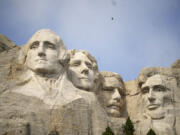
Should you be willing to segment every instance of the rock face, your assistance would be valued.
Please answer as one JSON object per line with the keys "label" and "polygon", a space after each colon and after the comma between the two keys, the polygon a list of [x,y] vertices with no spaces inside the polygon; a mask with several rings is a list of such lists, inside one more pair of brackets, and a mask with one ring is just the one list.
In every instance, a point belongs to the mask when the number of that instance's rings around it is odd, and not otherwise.
{"label": "rock face", "polygon": [[179,118],[180,114],[178,113],[179,109],[179,89],[180,91],[179,82],[179,76],[180,70],[178,69],[167,68],[155,67],[151,67],[153,68],[148,68],[144,69],[141,71],[137,80],[138,86],[140,90],[139,98],[140,100],[141,106],[140,108],[136,107],[139,109],[139,113],[136,113],[136,116],[139,116],[138,121],[136,121],[136,134],[146,134],[151,127],[157,134],[173,135],[180,134],[179,129],[177,128],[179,124]]}
{"label": "rock face", "polygon": [[[56,133],[66,135],[97,135],[102,134],[107,126],[108,119],[105,112],[98,102],[94,93],[79,89],[74,86],[67,76],[67,67],[69,59],[66,49],[60,37],[55,33],[49,30],[44,29],[35,33],[25,46],[21,48],[17,62],[22,66],[21,68],[17,67],[15,71],[15,75],[14,85],[2,90],[0,97],[0,130],[0,134],[5,135],[13,134],[14,135],[25,134],[40,135]],[[86,70],[84,75],[88,75],[88,71]],[[21,74],[16,73],[21,71]]]}
{"label": "rock face", "polygon": [[132,119],[136,120],[138,116],[136,116],[142,114],[139,112],[143,110],[140,109],[142,108],[140,94],[140,89],[138,87],[137,80],[133,80],[131,81],[125,82],[126,90],[126,97],[127,111],[129,116],[131,116],[131,120]]}
{"label": "rock face", "polygon": [[121,76],[116,73],[107,71],[99,72],[97,62],[94,57],[86,51],[82,50],[67,50],[61,38],[55,33],[50,30],[45,29],[37,31],[24,46],[18,47],[5,36],[0,35],[0,123],[0,135],[101,135],[109,125],[116,135],[122,135],[123,131],[122,127],[129,115],[134,124],[136,135],[145,135],[151,127],[155,131],[157,135],[180,135],[180,76],[179,59],[170,68],[157,67],[143,68],[136,80],[124,82]]}
{"label": "rock face", "polygon": [[174,62],[171,66],[173,68],[180,68],[180,59],[178,59],[178,60]]}
{"label": "rock face", "polygon": [[0,53],[4,51],[6,51],[15,47],[17,46],[10,40],[5,36],[2,34],[0,34]]}
{"label": "rock face", "polygon": [[10,87],[10,86],[14,84],[15,81],[13,79],[15,71],[16,66],[17,67],[16,63],[19,53],[19,49],[21,49],[17,46],[11,41],[6,37],[4,35],[0,34],[0,93],[4,91]]}

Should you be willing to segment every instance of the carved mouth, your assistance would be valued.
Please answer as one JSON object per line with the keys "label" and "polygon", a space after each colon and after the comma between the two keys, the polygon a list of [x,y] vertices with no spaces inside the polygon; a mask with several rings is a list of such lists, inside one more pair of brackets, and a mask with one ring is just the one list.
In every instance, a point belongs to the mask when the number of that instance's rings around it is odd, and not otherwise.
{"label": "carved mouth", "polygon": [[44,59],[36,59],[36,62],[40,63],[44,62],[43,63],[48,60]]}
{"label": "carved mouth", "polygon": [[119,110],[120,106],[117,104],[114,104],[107,106],[112,109]]}
{"label": "carved mouth", "polygon": [[40,64],[45,64],[47,60],[42,58],[43,59],[36,59],[36,62]]}
{"label": "carved mouth", "polygon": [[48,61],[45,59],[37,59],[37,61]]}
{"label": "carved mouth", "polygon": [[149,110],[153,110],[158,108],[159,106],[159,104],[151,104],[147,106]]}
{"label": "carved mouth", "polygon": [[78,79],[83,79],[88,80],[88,78],[86,77],[81,77]]}

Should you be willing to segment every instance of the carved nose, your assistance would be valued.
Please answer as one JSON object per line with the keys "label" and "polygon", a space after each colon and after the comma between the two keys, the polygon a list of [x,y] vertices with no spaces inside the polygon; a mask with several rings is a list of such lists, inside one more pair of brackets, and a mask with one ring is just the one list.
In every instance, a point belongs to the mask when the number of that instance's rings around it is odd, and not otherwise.
{"label": "carved nose", "polygon": [[41,56],[45,56],[45,53],[43,52],[38,52],[38,56],[43,57]]}
{"label": "carved nose", "polygon": [[81,67],[82,69],[81,73],[83,74],[87,74],[85,75],[89,74],[89,70],[87,66],[84,64],[83,63]]}
{"label": "carved nose", "polygon": [[40,43],[38,49],[38,56],[43,57],[41,56],[45,56],[45,49],[43,43]]}
{"label": "carved nose", "polygon": [[83,74],[87,74],[86,75],[90,72],[89,71],[88,69],[83,69],[81,73]]}
{"label": "carved nose", "polygon": [[155,99],[154,93],[152,89],[150,89],[148,95],[148,100],[151,102],[153,102]]}
{"label": "carved nose", "polygon": [[151,103],[152,102],[156,99],[153,97],[148,97],[148,99]]}
{"label": "carved nose", "polygon": [[118,90],[119,89],[114,89],[113,98],[115,100],[120,101],[121,96]]}

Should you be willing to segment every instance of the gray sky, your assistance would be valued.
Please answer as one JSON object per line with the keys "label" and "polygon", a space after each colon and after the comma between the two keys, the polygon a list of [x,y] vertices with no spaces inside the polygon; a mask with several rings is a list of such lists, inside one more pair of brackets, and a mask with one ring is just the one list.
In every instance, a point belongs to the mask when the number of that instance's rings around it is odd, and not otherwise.
{"label": "gray sky", "polygon": [[135,79],[138,75],[141,69],[145,67],[156,66],[170,66],[175,60],[180,59],[180,0],[0,0],[0,32],[10,38],[14,42],[19,45],[25,44],[32,35],[33,33],[42,28],[48,28],[57,33],[62,38],[66,45],[67,49],[83,49],[88,51],[97,59],[100,71],[105,70],[119,73],[125,81]]}

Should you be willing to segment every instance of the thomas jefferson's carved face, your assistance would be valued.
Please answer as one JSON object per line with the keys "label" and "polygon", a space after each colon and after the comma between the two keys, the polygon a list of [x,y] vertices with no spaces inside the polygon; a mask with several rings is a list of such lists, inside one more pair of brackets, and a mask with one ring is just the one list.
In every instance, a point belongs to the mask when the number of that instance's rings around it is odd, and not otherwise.
{"label": "thomas jefferson's carved face", "polygon": [[68,72],[69,74],[70,79],[74,85],[78,88],[88,90],[92,89],[94,86],[95,75],[95,71],[93,70],[93,66],[91,61],[89,59],[85,54],[81,52],[76,52],[78,53],[75,53],[73,57],[70,59],[69,68]]}
{"label": "thomas jefferson's carved face", "polygon": [[28,67],[29,68],[35,72],[46,73],[56,73],[56,71],[58,70],[60,63],[59,65],[58,57],[60,52],[59,51],[59,47],[57,44],[57,39],[56,39],[54,34],[48,33],[46,32],[42,33],[44,32],[40,33],[34,38],[33,36],[27,55],[26,62],[26,63]]}
{"label": "thomas jefferson's carved face", "polygon": [[103,103],[104,101],[104,106],[109,116],[116,117],[120,117],[120,110],[122,109],[123,103],[122,85],[117,78],[113,77],[105,77],[104,80],[102,93]]}
{"label": "thomas jefferson's carved face", "polygon": [[167,88],[167,84],[165,78],[165,76],[159,75],[155,75],[153,76],[148,78],[146,82],[142,85],[142,95],[143,99],[145,102],[146,110],[148,110],[150,112],[157,112],[161,111],[161,110],[164,106],[167,101],[171,98],[171,93],[169,88]]}

